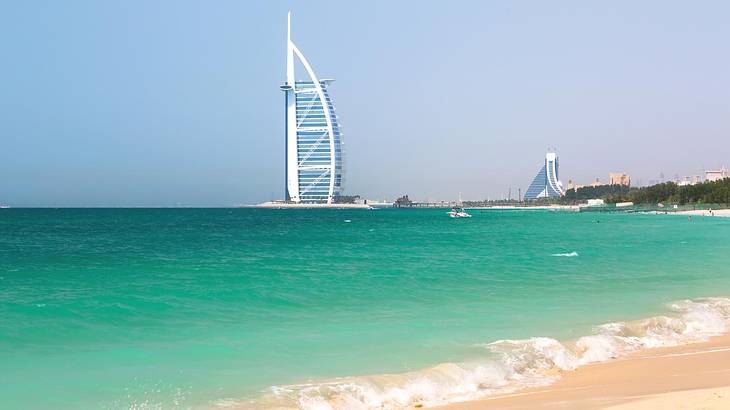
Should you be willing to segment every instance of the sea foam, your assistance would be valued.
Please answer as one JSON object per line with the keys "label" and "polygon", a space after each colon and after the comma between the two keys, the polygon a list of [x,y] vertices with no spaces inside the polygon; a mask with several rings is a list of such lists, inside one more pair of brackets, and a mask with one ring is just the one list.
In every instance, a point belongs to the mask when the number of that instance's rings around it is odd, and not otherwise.
{"label": "sea foam", "polygon": [[561,257],[576,257],[580,255],[575,251],[571,251],[573,252],[565,253],[559,253],[553,254],[550,256]]}
{"label": "sea foam", "polygon": [[580,366],[616,358],[641,349],[677,345],[703,341],[713,336],[725,333],[730,323],[730,298],[704,298],[673,302],[669,306],[672,315],[652,317],[635,321],[606,323],[595,327],[592,333],[572,341],[562,342],[546,336],[515,340],[502,340],[476,345],[485,349],[485,360],[467,363],[444,363],[425,369],[405,373],[339,378],[296,385],[274,386],[267,392],[253,401],[226,399],[213,404],[217,408],[332,410],[347,409],[363,410],[376,409],[400,409],[417,405],[426,407],[513,392],[528,387],[547,385],[559,379],[561,373],[574,370]]}

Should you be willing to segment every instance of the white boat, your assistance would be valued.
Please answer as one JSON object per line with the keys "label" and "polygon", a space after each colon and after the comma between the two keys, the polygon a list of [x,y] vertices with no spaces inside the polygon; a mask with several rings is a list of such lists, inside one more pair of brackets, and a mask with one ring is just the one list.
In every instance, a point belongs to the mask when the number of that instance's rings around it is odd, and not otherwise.
{"label": "white boat", "polygon": [[464,208],[453,208],[452,210],[448,212],[448,213],[451,218],[471,218],[472,216],[473,215],[469,214],[462,209]]}

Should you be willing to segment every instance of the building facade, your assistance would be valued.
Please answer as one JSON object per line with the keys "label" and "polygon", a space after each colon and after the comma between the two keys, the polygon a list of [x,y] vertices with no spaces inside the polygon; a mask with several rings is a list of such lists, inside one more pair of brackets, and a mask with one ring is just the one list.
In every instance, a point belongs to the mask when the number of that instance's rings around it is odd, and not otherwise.
{"label": "building facade", "polygon": [[549,151],[546,155],[544,164],[531,183],[526,192],[524,198],[526,200],[533,200],[541,198],[555,198],[564,195],[563,185],[559,180],[559,167],[557,154]]}
{"label": "building facade", "polygon": [[723,167],[719,170],[713,170],[705,171],[705,180],[709,182],[712,182],[724,179],[730,177],[730,175],[725,167]]}
{"label": "building facade", "polygon": [[609,185],[615,185],[630,186],[631,182],[630,176],[625,173],[609,173]]}
{"label": "building facade", "polygon": [[[287,28],[287,80],[280,88],[285,94],[285,136],[286,140],[285,165],[285,197],[287,201],[298,203],[331,203],[342,192],[343,182],[343,142],[337,115],[328,90],[333,79],[318,79],[310,64],[291,39],[291,13],[289,13]],[[304,66],[308,79],[300,81],[295,80],[295,57]]]}
{"label": "building facade", "polygon": [[584,185],[577,184],[572,181],[572,179],[569,179],[568,182],[567,186],[567,190],[571,190],[572,189],[576,190],[583,187]]}

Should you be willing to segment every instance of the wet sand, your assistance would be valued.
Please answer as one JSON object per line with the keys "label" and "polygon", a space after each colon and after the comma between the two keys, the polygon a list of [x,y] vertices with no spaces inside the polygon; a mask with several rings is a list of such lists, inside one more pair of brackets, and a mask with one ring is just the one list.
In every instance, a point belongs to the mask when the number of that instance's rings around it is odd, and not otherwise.
{"label": "wet sand", "polygon": [[648,349],[620,359],[585,366],[573,371],[563,372],[560,380],[550,386],[525,390],[512,394],[437,407],[442,410],[511,409],[562,409],[577,410],[600,409],[622,410],[633,409],[645,410],[652,409],[730,409],[730,335],[723,335],[705,342],[667,348]]}

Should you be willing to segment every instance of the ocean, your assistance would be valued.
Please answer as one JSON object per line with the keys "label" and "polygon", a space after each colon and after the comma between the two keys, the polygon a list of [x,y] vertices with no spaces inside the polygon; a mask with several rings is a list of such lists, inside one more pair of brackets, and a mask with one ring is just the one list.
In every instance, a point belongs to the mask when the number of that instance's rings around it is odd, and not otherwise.
{"label": "ocean", "polygon": [[644,348],[697,341],[726,331],[730,312],[730,219],[644,214],[474,210],[472,219],[451,219],[444,210],[426,209],[333,210],[205,209],[0,209],[0,408],[46,409],[263,408],[341,409],[396,408],[416,404],[431,405],[481,397],[555,381],[555,368],[567,370]]}

